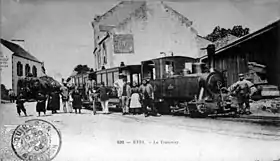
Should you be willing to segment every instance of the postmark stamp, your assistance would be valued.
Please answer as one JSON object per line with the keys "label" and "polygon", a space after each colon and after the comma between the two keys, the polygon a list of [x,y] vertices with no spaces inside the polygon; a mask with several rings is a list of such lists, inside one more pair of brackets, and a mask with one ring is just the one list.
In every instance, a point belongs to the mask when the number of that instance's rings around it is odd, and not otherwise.
{"label": "postmark stamp", "polygon": [[4,125],[4,126],[0,128],[0,160],[14,161],[21,161],[15,154],[11,146],[11,138],[14,131],[17,126],[18,125]]}
{"label": "postmark stamp", "polygon": [[52,124],[44,120],[38,119],[32,119],[34,120],[29,120],[24,123],[26,124],[18,125],[16,128],[13,133],[11,140],[11,146],[17,157],[18,157],[23,160],[34,161],[49,161],[53,159],[57,155],[60,150],[62,142],[61,137],[61,135],[57,128]]}

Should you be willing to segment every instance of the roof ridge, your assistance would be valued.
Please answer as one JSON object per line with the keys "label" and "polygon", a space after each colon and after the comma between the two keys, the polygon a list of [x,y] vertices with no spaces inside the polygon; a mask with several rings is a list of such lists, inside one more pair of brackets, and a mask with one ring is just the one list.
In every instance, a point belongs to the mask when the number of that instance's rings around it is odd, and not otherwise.
{"label": "roof ridge", "polygon": [[116,5],[106,12],[104,14],[100,15],[100,16],[96,21],[96,22],[100,22],[108,13],[112,12],[118,7],[125,2],[123,1],[122,1]]}
{"label": "roof ridge", "polygon": [[125,0],[127,1],[122,1],[117,4],[109,10],[100,16],[98,17],[100,18],[95,21],[98,22],[99,22],[106,18],[109,13],[114,13],[112,12],[116,11],[117,8],[121,7],[121,5],[126,4],[139,3],[143,3],[146,1],[131,1]]}
{"label": "roof ridge", "polygon": [[181,21],[184,23],[187,23],[188,26],[190,26],[194,23],[192,21],[188,19],[188,18],[177,11],[173,9],[173,8],[166,4],[162,1],[161,0],[161,4],[165,7],[163,8],[168,8],[166,9],[170,10],[176,14],[179,15],[179,18],[180,16],[179,21],[180,19],[181,18],[182,18]]}
{"label": "roof ridge", "polygon": [[3,45],[11,51],[13,52],[13,55],[19,56],[24,58],[27,59],[38,62],[43,63],[36,58],[36,57],[31,54],[18,44],[10,42],[11,41],[6,40],[1,38],[1,44]]}

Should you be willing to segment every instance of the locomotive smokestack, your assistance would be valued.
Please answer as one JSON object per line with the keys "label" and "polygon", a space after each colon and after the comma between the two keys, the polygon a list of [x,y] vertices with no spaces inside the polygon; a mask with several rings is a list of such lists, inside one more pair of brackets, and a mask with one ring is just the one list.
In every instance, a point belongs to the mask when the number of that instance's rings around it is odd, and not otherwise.
{"label": "locomotive smokestack", "polygon": [[211,72],[213,72],[215,67],[214,55],[215,53],[215,45],[213,44],[209,44],[211,45],[208,45],[206,49],[207,49],[208,60],[210,71]]}

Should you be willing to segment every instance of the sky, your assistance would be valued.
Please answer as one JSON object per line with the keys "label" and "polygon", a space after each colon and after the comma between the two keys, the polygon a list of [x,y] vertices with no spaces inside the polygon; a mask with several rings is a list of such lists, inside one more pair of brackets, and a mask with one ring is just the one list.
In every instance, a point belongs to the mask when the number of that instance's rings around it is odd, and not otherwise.
{"label": "sky", "polygon": [[[104,0],[100,1],[88,0],[1,0],[1,37],[7,40],[16,39],[21,39],[25,40],[24,45],[25,49],[40,60],[44,62],[48,75],[60,75],[65,78],[69,76],[76,65],[81,64],[86,64],[92,68],[94,62],[92,53],[94,48],[93,41],[93,31],[91,23],[95,15],[104,13],[120,2],[116,0]],[[225,28],[231,28],[235,25],[242,25],[250,28],[251,32],[255,31],[271,23],[280,18],[280,5],[279,0],[199,0],[184,0],[172,0],[164,2],[185,16],[193,22],[193,27],[198,31],[199,35],[204,36],[212,32],[213,28],[218,25]]]}

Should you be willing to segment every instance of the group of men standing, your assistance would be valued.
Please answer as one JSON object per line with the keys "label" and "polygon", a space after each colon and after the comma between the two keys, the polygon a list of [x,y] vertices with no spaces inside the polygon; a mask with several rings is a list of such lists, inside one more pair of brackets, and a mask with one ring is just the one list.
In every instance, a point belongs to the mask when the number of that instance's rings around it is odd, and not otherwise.
{"label": "group of men standing", "polygon": [[[118,94],[118,96],[122,110],[123,115],[129,114],[130,112],[129,111],[130,107],[134,106],[135,104],[139,104],[140,108],[146,117],[150,115],[159,116],[160,116],[157,111],[153,103],[154,95],[154,91],[152,86],[150,83],[148,78],[142,80],[142,84],[138,88],[134,81],[132,89],[130,83],[128,83],[127,78],[124,74],[119,74],[119,78],[114,84],[117,90]],[[135,96],[139,95],[138,96],[140,97],[133,97]]]}

